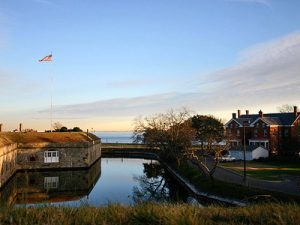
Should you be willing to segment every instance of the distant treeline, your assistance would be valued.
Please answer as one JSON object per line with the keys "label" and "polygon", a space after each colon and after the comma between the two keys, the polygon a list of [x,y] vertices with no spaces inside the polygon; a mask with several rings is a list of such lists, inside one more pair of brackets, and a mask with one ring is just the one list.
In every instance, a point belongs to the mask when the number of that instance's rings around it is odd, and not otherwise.
{"label": "distant treeline", "polygon": [[78,128],[80,127],[75,127],[72,129],[68,129],[67,127],[63,126],[63,127],[55,129],[54,131],[57,132],[82,132],[82,129]]}

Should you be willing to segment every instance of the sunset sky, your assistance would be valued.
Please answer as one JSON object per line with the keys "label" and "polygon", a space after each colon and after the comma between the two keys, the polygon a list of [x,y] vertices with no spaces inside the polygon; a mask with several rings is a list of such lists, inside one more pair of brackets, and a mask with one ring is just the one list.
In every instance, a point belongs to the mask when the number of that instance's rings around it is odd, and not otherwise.
{"label": "sunset sky", "polygon": [[[131,130],[133,119],[138,116],[164,112],[168,109],[186,107],[198,114],[211,114],[224,119],[231,117],[231,113],[239,109],[256,113],[261,109],[265,112],[276,112],[278,106],[285,104],[300,105],[300,0],[95,0],[0,0],[0,123],[4,124],[5,131],[15,129],[21,121],[25,128],[44,130],[50,128],[50,97],[52,88],[54,110],[53,119],[69,127],[79,126],[84,129],[107,130]],[[53,53],[53,62],[37,62],[49,53]]]}

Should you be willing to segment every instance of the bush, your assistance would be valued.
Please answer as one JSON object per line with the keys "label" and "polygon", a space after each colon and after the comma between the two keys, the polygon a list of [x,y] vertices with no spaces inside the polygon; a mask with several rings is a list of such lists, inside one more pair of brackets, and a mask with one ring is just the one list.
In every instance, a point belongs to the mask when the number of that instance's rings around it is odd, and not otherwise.
{"label": "bush", "polygon": [[82,131],[79,127],[75,127],[71,130],[74,132],[82,132]]}
{"label": "bush", "polygon": [[68,132],[68,128],[64,126],[65,127],[61,127],[60,129],[60,132]]}

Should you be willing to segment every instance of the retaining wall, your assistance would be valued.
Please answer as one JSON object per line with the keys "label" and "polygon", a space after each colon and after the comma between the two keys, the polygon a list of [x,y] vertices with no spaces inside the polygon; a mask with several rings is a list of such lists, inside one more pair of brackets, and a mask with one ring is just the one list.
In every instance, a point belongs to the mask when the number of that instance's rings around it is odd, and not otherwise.
{"label": "retaining wall", "polygon": [[0,187],[16,172],[18,168],[17,161],[17,144],[12,144],[8,145],[0,147]]}
{"label": "retaining wall", "polygon": [[[101,144],[100,140],[90,142],[86,141],[69,143],[48,143],[12,144],[0,147],[0,188],[12,177],[17,170],[46,169],[78,168],[87,168],[94,164],[101,156]],[[56,151],[58,155],[58,161],[49,163],[45,162],[44,154],[48,151]]]}

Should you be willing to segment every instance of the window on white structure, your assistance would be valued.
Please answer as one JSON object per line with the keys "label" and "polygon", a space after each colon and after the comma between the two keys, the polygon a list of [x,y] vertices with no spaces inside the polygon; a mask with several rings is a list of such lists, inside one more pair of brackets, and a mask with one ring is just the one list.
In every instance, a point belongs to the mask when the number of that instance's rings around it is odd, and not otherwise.
{"label": "window on white structure", "polygon": [[58,188],[59,182],[59,177],[44,177],[44,188],[47,189],[51,189]]}
{"label": "window on white structure", "polygon": [[44,163],[58,163],[59,161],[59,156],[58,151],[45,151],[44,154]]}

